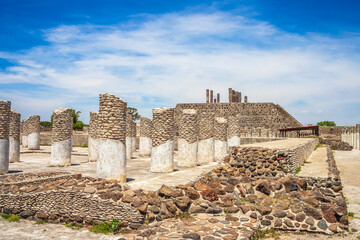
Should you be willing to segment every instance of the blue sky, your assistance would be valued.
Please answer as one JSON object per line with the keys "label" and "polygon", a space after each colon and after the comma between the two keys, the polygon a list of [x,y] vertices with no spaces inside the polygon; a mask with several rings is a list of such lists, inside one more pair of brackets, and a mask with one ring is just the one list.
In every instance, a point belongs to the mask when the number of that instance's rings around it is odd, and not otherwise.
{"label": "blue sky", "polygon": [[229,86],[248,96],[250,102],[273,102],[281,105],[303,124],[314,123],[324,120],[333,120],[339,125],[353,125],[360,122],[360,1],[309,0],[297,1],[269,0],[215,1],[113,1],[109,0],[97,1],[26,1],[0,0],[0,99],[11,100],[13,109],[21,113],[24,119],[38,113],[43,120],[48,120],[53,110],[60,107],[72,107],[82,112],[81,120],[88,122],[89,111],[98,111],[98,94],[108,92],[125,99],[129,106],[138,108],[141,115],[151,117],[151,109],[158,107],[173,107],[180,102],[204,102],[206,87],[220,93],[223,100],[227,99],[227,90]]}

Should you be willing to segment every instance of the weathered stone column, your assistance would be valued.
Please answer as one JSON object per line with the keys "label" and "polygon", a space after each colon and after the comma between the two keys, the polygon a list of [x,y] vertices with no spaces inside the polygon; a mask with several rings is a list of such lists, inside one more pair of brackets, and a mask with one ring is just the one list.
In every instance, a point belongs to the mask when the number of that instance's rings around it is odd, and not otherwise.
{"label": "weathered stone column", "polygon": [[132,159],[132,125],[132,118],[131,114],[127,114],[126,117],[126,159]]}
{"label": "weathered stone column", "polygon": [[14,162],[19,162],[20,160],[20,121],[21,115],[15,111],[13,110],[11,111],[10,122],[9,141],[10,145],[9,152],[9,160],[11,163]]}
{"label": "weathered stone column", "polygon": [[197,111],[193,109],[184,109],[180,117],[179,122],[179,127],[178,150],[178,161],[177,159],[178,166],[188,167],[192,167],[197,166],[197,161],[198,141],[197,143],[198,128]]}
{"label": "weathered stone column", "polygon": [[132,121],[132,135],[131,133],[132,141],[132,152],[136,152],[136,123],[133,119]]}
{"label": "weathered stone column", "polygon": [[36,150],[40,149],[40,116],[36,115],[29,117],[28,121],[27,119],[28,138],[28,149],[32,150]]}
{"label": "weathered stone column", "polygon": [[142,156],[151,156],[152,140],[151,141],[152,122],[149,118],[143,117],[141,117],[140,120],[140,126],[139,151],[139,155]]}
{"label": "weathered stone column", "polygon": [[198,144],[198,163],[201,164],[205,164],[209,163],[214,162],[214,117],[213,113],[210,113],[204,112],[199,115],[199,123]]}
{"label": "weathered stone column", "polygon": [[214,145],[214,149],[215,161],[222,161],[225,156],[227,156],[228,152],[227,135],[227,121],[225,118],[221,117],[215,117],[214,126],[214,141],[215,139]]}
{"label": "weathered stone column", "polygon": [[9,101],[0,101],[0,173],[3,174],[8,173],[9,167],[9,135],[11,107],[11,102]]}
{"label": "weathered stone column", "polygon": [[62,167],[71,165],[72,136],[73,127],[72,108],[61,108],[55,110],[53,114],[52,140],[51,153],[51,157],[50,166],[58,166]]}
{"label": "weathered stone column", "polygon": [[229,147],[236,146],[240,146],[240,118],[237,116],[229,116],[228,120],[227,137],[228,141],[228,145]]}
{"label": "weathered stone column", "polygon": [[360,150],[360,124],[356,124],[356,149]]}
{"label": "weathered stone column", "polygon": [[118,180],[122,182],[126,182],[126,115],[127,103],[121,99],[111,94],[100,94],[99,113],[99,153],[99,157],[97,163],[97,173],[98,177]]}
{"label": "weathered stone column", "polygon": [[246,95],[244,98],[244,103],[247,103],[248,101],[248,97]]}
{"label": "weathered stone column", "polygon": [[27,119],[25,119],[22,124],[22,147],[27,148],[28,146],[28,134]]}
{"label": "weathered stone column", "polygon": [[94,162],[97,161],[98,157],[98,121],[99,113],[97,112],[90,112],[89,131],[88,146],[89,160],[90,162]]}
{"label": "weathered stone column", "polygon": [[157,108],[153,110],[153,118],[152,141],[151,166],[151,172],[173,172],[174,144],[174,108]]}

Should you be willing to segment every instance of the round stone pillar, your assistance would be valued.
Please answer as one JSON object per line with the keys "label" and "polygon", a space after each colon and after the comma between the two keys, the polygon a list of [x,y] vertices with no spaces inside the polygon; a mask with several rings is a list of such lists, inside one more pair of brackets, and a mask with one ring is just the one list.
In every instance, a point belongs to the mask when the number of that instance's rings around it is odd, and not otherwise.
{"label": "round stone pillar", "polygon": [[227,135],[228,141],[228,145],[229,147],[236,146],[240,146],[240,118],[237,116],[229,116],[228,121]]}
{"label": "round stone pillar", "polygon": [[3,174],[8,173],[9,167],[9,127],[10,129],[11,102],[9,101],[0,101],[0,173]]}
{"label": "round stone pillar", "polygon": [[9,141],[10,145],[9,152],[9,160],[11,163],[14,162],[19,162],[20,160],[20,121],[21,115],[15,111],[13,110],[11,111],[10,122]]}
{"label": "round stone pillar", "polygon": [[214,126],[214,141],[215,139],[214,146],[214,151],[215,161],[222,161],[224,158],[228,153],[227,134],[227,121],[225,118],[221,117],[215,117]]}
{"label": "round stone pillar", "polygon": [[97,161],[98,157],[98,114],[99,116],[98,112],[90,112],[89,130],[88,147],[89,160],[90,162],[94,162]]}
{"label": "round stone pillar", "polygon": [[71,165],[72,136],[73,126],[72,108],[61,108],[54,111],[53,116],[52,138],[51,155],[50,166],[58,166],[62,167]]}
{"label": "round stone pillar", "polygon": [[199,123],[198,144],[198,155],[197,159],[199,164],[207,164],[213,162],[214,162],[214,117],[213,113],[210,113],[204,112],[199,115]]}
{"label": "round stone pillar", "polygon": [[22,146],[23,148],[27,148],[28,146],[28,132],[27,123],[27,119],[25,119],[22,123]]}
{"label": "round stone pillar", "polygon": [[99,157],[97,163],[97,176],[101,178],[115,179],[121,182],[126,182],[126,115],[127,103],[121,99],[111,94],[100,94],[99,113],[99,153]]}
{"label": "round stone pillar", "polygon": [[152,141],[151,166],[151,172],[162,172],[164,173],[173,171],[174,147],[174,108],[157,108],[153,110],[153,118]]}
{"label": "round stone pillar", "polygon": [[149,118],[143,117],[141,117],[140,120],[140,129],[139,148],[139,155],[142,156],[151,156],[152,140],[151,141],[152,122]]}
{"label": "round stone pillar", "polygon": [[132,159],[132,135],[133,129],[132,131],[133,126],[132,122],[133,122],[131,114],[127,114],[126,117],[126,158],[129,159],[127,160]]}
{"label": "round stone pillar", "polygon": [[132,121],[132,135],[131,133],[132,141],[132,152],[136,152],[136,123],[133,119]]}
{"label": "round stone pillar", "polygon": [[40,148],[40,116],[36,115],[29,117],[29,119],[27,121],[28,141],[28,149],[31,150],[39,150]]}
{"label": "round stone pillar", "polygon": [[197,111],[193,109],[184,109],[180,117],[179,122],[179,127],[178,150],[178,161],[177,159],[178,166],[187,167],[192,167],[197,166],[197,157],[198,145],[197,138],[198,132]]}

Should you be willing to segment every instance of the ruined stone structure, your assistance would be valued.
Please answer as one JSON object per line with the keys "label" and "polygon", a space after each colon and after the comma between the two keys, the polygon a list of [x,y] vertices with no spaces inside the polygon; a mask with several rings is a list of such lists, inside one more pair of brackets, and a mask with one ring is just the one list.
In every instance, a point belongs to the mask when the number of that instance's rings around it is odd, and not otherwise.
{"label": "ruined stone structure", "polygon": [[152,126],[152,122],[149,118],[143,117],[141,117],[140,120],[140,128],[139,147],[139,155],[142,156],[151,156],[152,143],[151,136]]}
{"label": "ruined stone structure", "polygon": [[67,166],[71,165],[72,136],[73,127],[72,108],[61,108],[54,111],[53,116],[52,140],[51,153],[51,157],[50,166]]}
{"label": "ruined stone structure", "polygon": [[229,147],[236,146],[240,146],[240,120],[239,116],[229,116],[228,119],[228,126],[227,131],[228,145]]}
{"label": "ruined stone structure", "polygon": [[15,111],[13,109],[11,112],[10,122],[9,141],[10,144],[9,149],[9,161],[12,162],[19,162],[20,160],[20,121],[21,115]]}
{"label": "ruined stone structure", "polygon": [[133,153],[132,144],[132,134],[133,122],[131,114],[127,114],[126,117],[126,159],[132,159],[132,151]]}
{"label": "ruined stone structure", "polygon": [[174,134],[175,136],[174,127],[174,108],[157,108],[153,110],[153,117],[152,140],[151,167],[151,172],[173,172],[174,145]]}
{"label": "ruined stone structure", "polygon": [[126,182],[126,115],[127,103],[121,99],[111,94],[100,94],[99,111],[99,149],[98,147],[99,155],[97,163],[97,173],[98,177],[118,180],[122,182]]}
{"label": "ruined stone structure", "polygon": [[353,149],[357,149],[360,150],[360,124],[356,124],[355,126],[352,126],[344,128],[341,134],[341,141],[342,141],[349,144],[349,145],[353,147]]}
{"label": "ruined stone structure", "polygon": [[132,130],[131,134],[132,142],[132,152],[136,152],[136,143],[137,145],[136,140],[136,123],[133,119],[132,122]]}
{"label": "ruined stone structure", "polygon": [[11,107],[11,102],[9,101],[0,101],[0,173],[4,174],[8,172],[9,168],[9,138]]}
{"label": "ruined stone structure", "polygon": [[28,121],[26,118],[24,121],[23,119],[22,126],[22,147],[27,148],[28,146],[28,130],[27,121]]}
{"label": "ruined stone structure", "polygon": [[36,150],[40,149],[40,116],[36,115],[35,115],[28,118],[27,121],[26,126],[27,124],[28,142],[28,149],[31,150]]}
{"label": "ruined stone structure", "polygon": [[229,88],[229,100],[230,104],[232,102],[242,102],[241,92],[236,91],[231,88]]}
{"label": "ruined stone structure", "polygon": [[226,119],[222,117],[215,117],[214,124],[214,155],[215,161],[222,161],[224,158],[228,153],[227,133],[227,126],[228,124]]}
{"label": "ruined stone structure", "polygon": [[180,118],[179,125],[178,151],[178,161],[177,159],[178,166],[187,167],[192,167],[197,166],[197,160],[198,144],[197,140],[198,134],[198,126],[197,111],[192,109],[184,109]]}
{"label": "ruined stone structure", "polygon": [[210,112],[201,112],[203,113],[199,114],[198,113],[199,119],[198,146],[198,154],[197,159],[199,164],[205,164],[209,163],[214,162],[214,114]]}
{"label": "ruined stone structure", "polygon": [[189,103],[187,104],[177,104],[175,111],[176,126],[178,126],[179,118],[183,109],[193,109],[197,110],[199,115],[203,112],[213,113],[217,117],[222,117],[227,118],[230,116],[239,116],[240,122],[240,131],[241,137],[276,137],[278,134],[278,129],[290,127],[301,127],[302,125],[279,105],[271,103],[221,103],[217,104],[195,103]]}
{"label": "ruined stone structure", "polygon": [[90,112],[89,127],[88,143],[89,159],[90,162],[94,162],[97,161],[98,157],[98,121],[99,113],[97,112]]}

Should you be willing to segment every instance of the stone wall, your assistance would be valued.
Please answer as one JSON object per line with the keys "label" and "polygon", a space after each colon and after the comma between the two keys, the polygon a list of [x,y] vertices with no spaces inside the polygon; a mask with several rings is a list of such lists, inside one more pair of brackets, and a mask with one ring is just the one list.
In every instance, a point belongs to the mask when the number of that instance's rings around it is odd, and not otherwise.
{"label": "stone wall", "polygon": [[36,115],[35,115],[33,116],[32,116],[28,118],[26,123],[27,127],[27,132],[28,134],[35,133],[40,133],[40,116]]}
{"label": "stone wall", "polygon": [[13,109],[11,112],[10,122],[9,135],[9,136],[15,138],[13,139],[19,142],[20,142],[20,121],[21,115],[15,111]]}
{"label": "stone wall", "polygon": [[[75,147],[80,147],[84,145],[84,144],[88,145],[88,134],[84,133],[80,133],[74,132],[72,136],[72,146]],[[50,132],[41,132],[40,135],[40,145],[43,146],[51,146],[52,142],[52,133]]]}
{"label": "stone wall", "polygon": [[8,140],[9,138],[10,122],[11,106],[11,102],[9,101],[0,101],[0,139],[4,139]]}
{"label": "stone wall", "polygon": [[[302,126],[299,122],[280,106],[272,103],[219,103],[215,104],[209,103],[189,103],[187,104],[177,104],[175,111],[176,126],[178,126],[179,118],[183,109],[193,109],[197,110],[199,115],[203,112],[208,112],[212,113],[217,117],[223,117],[227,118],[230,116],[234,116],[238,115],[240,119],[240,125],[242,133],[242,137],[271,137],[277,135],[277,129],[289,127],[298,127]],[[259,131],[255,131],[260,127],[260,136],[258,135]]]}
{"label": "stone wall", "polygon": [[70,139],[72,134],[73,128],[72,108],[61,108],[56,110],[55,110],[53,114],[53,119],[52,138],[52,142],[59,142]]}
{"label": "stone wall", "polygon": [[270,137],[272,138],[266,137],[242,137],[241,140],[241,144],[243,145],[247,144],[260,143],[264,142],[273,141],[281,140],[284,138],[278,138]]}
{"label": "stone wall", "polygon": [[209,139],[214,137],[214,114],[210,112],[203,112],[198,114],[199,118],[199,129],[198,140],[204,140]]}
{"label": "stone wall", "polygon": [[235,136],[240,137],[240,120],[238,116],[229,116],[228,119],[228,127],[227,131],[228,139],[229,139]]}
{"label": "stone wall", "polygon": [[174,138],[174,108],[159,108],[157,109],[153,109],[153,118],[152,139],[152,147],[156,147],[165,143],[169,140],[173,140]]}
{"label": "stone wall", "polygon": [[127,103],[122,100],[122,99],[110,94],[100,94],[99,116],[99,129],[98,134],[99,132],[99,138],[108,139],[118,140],[124,144],[125,144],[126,134],[126,128],[122,127],[126,125],[126,109]]}
{"label": "stone wall", "polygon": [[341,134],[346,127],[338,126],[331,127],[329,126],[319,126],[319,136],[322,138],[327,138],[336,139],[340,140],[341,138]]}
{"label": "stone wall", "polygon": [[90,112],[89,127],[89,132],[88,130],[89,137],[96,138],[98,137],[98,117],[99,113],[97,112]]}

